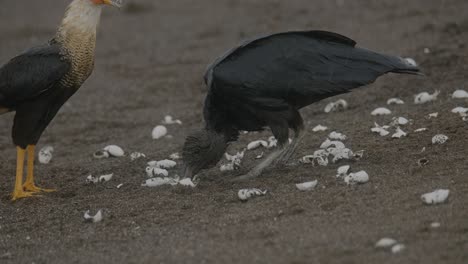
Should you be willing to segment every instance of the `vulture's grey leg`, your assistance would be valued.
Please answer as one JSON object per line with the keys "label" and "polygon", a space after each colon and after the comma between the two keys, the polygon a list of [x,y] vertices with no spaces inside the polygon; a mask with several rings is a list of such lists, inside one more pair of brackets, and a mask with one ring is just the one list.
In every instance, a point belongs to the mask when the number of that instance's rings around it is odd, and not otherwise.
{"label": "vulture's grey leg", "polygon": [[241,181],[258,177],[262,173],[265,168],[269,166],[276,160],[277,160],[284,151],[286,149],[284,146],[276,149],[271,153],[261,162],[247,173],[247,174],[234,178],[233,181]]}
{"label": "vulture's grey leg", "polygon": [[286,165],[302,140],[305,135],[305,130],[302,128],[295,131],[295,135],[291,143],[288,144],[288,145],[281,154],[275,162],[276,165]]}

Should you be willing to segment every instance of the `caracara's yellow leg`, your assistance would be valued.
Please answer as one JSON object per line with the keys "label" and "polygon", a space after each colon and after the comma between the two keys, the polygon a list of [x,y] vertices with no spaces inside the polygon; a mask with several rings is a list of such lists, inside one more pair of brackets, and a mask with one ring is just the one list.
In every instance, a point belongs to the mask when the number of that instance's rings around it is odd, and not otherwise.
{"label": "caracara's yellow leg", "polygon": [[43,189],[36,186],[35,187],[34,178],[34,167],[35,149],[35,145],[28,145],[27,148],[28,157],[27,164],[27,177],[25,182],[23,186],[24,190],[27,191],[35,193],[36,192],[42,192],[40,191],[47,192],[52,192],[56,190],[50,189]]}
{"label": "caracara's yellow leg", "polygon": [[25,158],[25,150],[19,147],[17,147],[17,160],[16,177],[15,188],[12,196],[12,200],[14,201],[21,198],[30,197],[33,195],[31,192],[25,192],[22,185],[23,179],[24,160]]}

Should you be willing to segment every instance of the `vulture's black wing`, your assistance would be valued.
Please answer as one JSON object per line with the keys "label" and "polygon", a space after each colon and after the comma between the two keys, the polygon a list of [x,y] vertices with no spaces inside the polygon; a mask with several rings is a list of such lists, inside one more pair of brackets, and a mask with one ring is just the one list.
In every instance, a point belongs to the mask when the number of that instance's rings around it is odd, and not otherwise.
{"label": "vulture's black wing", "polygon": [[0,106],[11,108],[24,101],[32,99],[56,85],[59,81],[70,69],[70,63],[64,59],[60,52],[60,47],[55,44],[49,44],[31,49],[16,57],[0,68]]}
{"label": "vulture's black wing", "polygon": [[300,108],[314,102],[328,97],[347,92],[354,88],[371,83],[379,76],[388,72],[409,73],[416,73],[420,70],[399,57],[383,55],[361,48],[356,48],[353,40],[335,33],[320,31],[299,31],[275,34],[249,41],[237,48],[233,49],[210,65],[204,79],[212,92],[210,93],[248,101],[260,107],[268,109],[284,108],[290,105]]}

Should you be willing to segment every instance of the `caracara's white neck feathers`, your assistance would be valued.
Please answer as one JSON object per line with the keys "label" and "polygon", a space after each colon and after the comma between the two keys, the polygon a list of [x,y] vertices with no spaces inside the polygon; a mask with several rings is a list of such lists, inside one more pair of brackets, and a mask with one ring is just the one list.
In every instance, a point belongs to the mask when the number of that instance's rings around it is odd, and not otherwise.
{"label": "caracara's white neck feathers", "polygon": [[58,37],[66,38],[67,34],[79,32],[82,34],[96,34],[96,29],[99,23],[102,9],[101,5],[97,5],[93,3],[89,0],[74,0],[68,7],[64,17],[58,31]]}

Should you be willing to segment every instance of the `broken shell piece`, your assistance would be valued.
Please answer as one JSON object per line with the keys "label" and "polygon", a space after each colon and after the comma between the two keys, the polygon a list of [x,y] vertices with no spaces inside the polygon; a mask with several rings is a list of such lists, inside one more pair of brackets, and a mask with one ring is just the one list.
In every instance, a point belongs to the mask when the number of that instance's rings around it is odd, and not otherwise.
{"label": "broken shell piece", "polygon": [[337,178],[346,177],[348,172],[350,168],[350,166],[349,165],[345,165],[340,167],[337,169],[337,174],[336,176]]}
{"label": "broken shell piece", "polygon": [[120,183],[122,184],[117,185],[116,188],[119,189],[125,184]]}
{"label": "broken shell piece", "polygon": [[247,150],[253,150],[259,148],[260,146],[267,147],[268,147],[269,144],[264,140],[258,140],[250,142],[247,146]]}
{"label": "broken shell piece", "polygon": [[193,180],[189,178],[185,178],[185,179],[180,180],[178,183],[183,186],[196,187],[197,184],[192,181]]}
{"label": "broken shell piece", "polygon": [[268,148],[272,148],[277,146],[277,139],[273,136],[272,136],[268,138],[268,143],[269,141]]}
{"label": "broken shell piece", "polygon": [[108,152],[109,155],[113,157],[120,157],[124,156],[125,153],[124,153],[123,149],[116,145],[109,145],[104,148],[104,151]]}
{"label": "broken shell piece", "polygon": [[316,126],[312,129],[313,132],[317,132],[329,130],[328,129],[326,126],[318,125]]}
{"label": "broken shell piece", "polygon": [[333,163],[335,163],[343,159],[348,160],[352,158],[353,156],[353,151],[347,148],[337,149],[339,148],[330,148],[328,149],[327,149],[330,154],[330,155],[334,156],[332,160]]}
{"label": "broken shell piece", "polygon": [[393,245],[391,249],[392,253],[397,254],[395,253],[400,253],[402,251],[406,248],[404,244],[395,244],[397,245]]}
{"label": "broken shell piece", "polygon": [[429,130],[426,128],[421,128],[417,129],[413,132],[420,133],[418,132],[423,132]]}
{"label": "broken shell piece", "polygon": [[91,175],[89,175],[88,177],[87,175],[86,182],[87,184],[92,183],[96,184],[97,183],[99,182],[99,178],[97,178]]}
{"label": "broken shell piece", "polygon": [[179,153],[174,153],[172,154],[168,157],[172,160],[176,160],[181,159],[181,157]]}
{"label": "broken shell piece", "polygon": [[40,163],[43,164],[47,164],[51,161],[53,156],[54,148],[50,146],[45,146],[39,151],[38,158]]}
{"label": "broken shell piece", "polygon": [[163,124],[168,125],[177,124],[182,125],[182,122],[179,120],[174,120],[172,116],[168,115],[167,114],[162,122]]}
{"label": "broken shell piece", "polygon": [[376,133],[377,133],[381,136],[387,136],[390,132],[386,130],[390,127],[388,126],[381,126],[376,123],[374,123],[375,127],[371,128],[371,132]]}
{"label": "broken shell piece", "polygon": [[468,92],[464,90],[457,90],[452,94],[452,98],[457,99],[463,99],[468,98]]}
{"label": "broken shell piece", "polygon": [[234,164],[232,163],[227,163],[229,164],[224,164],[220,166],[220,171],[224,172],[225,171],[233,171],[234,169]]}
{"label": "broken shell piece", "polygon": [[417,104],[423,104],[428,102],[435,101],[440,93],[440,91],[436,91],[432,94],[427,93],[429,92],[423,92],[416,95],[415,98],[414,103]]}
{"label": "broken shell piece", "polygon": [[328,103],[324,110],[325,112],[326,113],[327,113],[344,110],[348,108],[348,104],[345,100],[341,99],[335,102]]}
{"label": "broken shell piece", "polygon": [[392,136],[392,138],[397,138],[406,137],[407,135],[407,133],[402,130],[401,130],[398,126],[396,131]]}
{"label": "broken shell piece", "polygon": [[423,159],[419,159],[417,163],[420,167],[427,165],[429,162],[429,160],[425,158],[421,158]]}
{"label": "broken shell piece", "polygon": [[434,112],[436,113],[431,113],[427,115],[429,116],[425,117],[428,119],[437,118],[439,114],[438,112]]}
{"label": "broken shell piece", "polygon": [[409,58],[404,58],[405,61],[411,66],[416,66],[414,67],[418,66],[418,65],[414,59],[412,58],[407,57]]}
{"label": "broken shell piece", "polygon": [[176,185],[178,184],[177,180],[169,177],[163,177],[165,178],[160,177],[156,177],[146,180],[146,182],[141,186],[148,187],[158,187],[164,185]]}
{"label": "broken shell piece", "polygon": [[264,154],[264,152],[262,152],[254,158],[259,159],[263,158]]}
{"label": "broken shell piece", "polygon": [[253,188],[249,189],[242,189],[238,191],[238,195],[239,199],[243,201],[247,201],[249,199],[256,196],[261,196],[266,195],[267,191],[267,190],[262,191],[262,190],[256,188]]}
{"label": "broken shell piece", "polygon": [[161,160],[156,162],[155,166],[162,169],[169,169],[173,168],[178,164],[175,161],[166,159],[165,160]]}
{"label": "broken shell piece", "polygon": [[356,184],[356,183],[360,184],[367,183],[369,180],[369,175],[364,171],[359,171],[359,172],[348,174],[344,179],[345,183],[350,184]]}
{"label": "broken shell piece", "polygon": [[339,141],[332,141],[327,138],[321,145],[320,148],[322,149],[326,149],[332,147],[334,147],[338,149],[344,149],[345,147],[344,143],[343,143]]}
{"label": "broken shell piece", "polygon": [[106,158],[110,157],[109,153],[107,151],[101,150],[96,151],[93,155],[94,157],[95,158],[99,159]]}
{"label": "broken shell piece", "polygon": [[103,175],[99,177],[99,182],[107,182],[111,180],[113,176],[113,174],[106,174],[108,175]]}
{"label": "broken shell piece", "polygon": [[169,174],[167,170],[155,167],[149,166],[146,169],[147,176],[149,177],[162,176],[167,177]]}
{"label": "broken shell piece", "polygon": [[297,189],[301,191],[308,191],[312,190],[317,186],[318,182],[319,181],[315,180],[313,181],[307,182],[296,184]]}
{"label": "broken shell piece", "polygon": [[422,201],[426,204],[430,205],[434,204],[438,204],[442,203],[446,201],[449,195],[450,191],[446,189],[439,189],[429,193],[423,194],[421,197]]}
{"label": "broken shell piece", "polygon": [[438,222],[434,222],[430,224],[430,227],[433,228],[438,228],[442,225]]}
{"label": "broken shell piece", "polygon": [[353,156],[354,160],[359,160],[363,158],[364,154],[364,150],[361,150],[354,152]]}
{"label": "broken shell piece", "polygon": [[387,248],[392,246],[396,244],[398,242],[394,239],[390,238],[381,238],[375,245],[375,247],[380,248]]}
{"label": "broken shell piece", "polygon": [[340,141],[346,140],[347,137],[344,134],[333,131],[333,132],[330,133],[328,137],[333,140],[342,140]]}
{"label": "broken shell piece", "polygon": [[155,139],[159,139],[167,135],[168,131],[166,127],[164,126],[159,125],[154,128],[152,132],[152,138]]}
{"label": "broken shell piece", "polygon": [[404,104],[404,101],[398,98],[392,98],[388,100],[387,103],[389,105],[397,104],[398,105]]}
{"label": "broken shell piece", "polygon": [[388,109],[383,107],[379,107],[381,108],[378,108],[372,111],[371,114],[372,115],[374,116],[387,115],[391,114],[391,111]]}
{"label": "broken shell piece", "polygon": [[231,155],[227,153],[225,153],[225,156],[227,160],[231,162],[231,164],[226,166],[222,169],[222,171],[231,170],[235,170],[239,169],[242,162],[242,160],[244,157],[245,151],[241,151],[243,152],[239,152],[235,155]]}
{"label": "broken shell piece", "polygon": [[391,126],[405,125],[409,123],[409,120],[403,117],[395,117],[392,119]]}
{"label": "broken shell piece", "polygon": [[451,110],[453,111],[450,112],[454,113],[463,114],[468,112],[468,108],[461,107],[457,107]]}
{"label": "broken shell piece", "polygon": [[448,137],[447,136],[442,134],[437,134],[439,135],[435,135],[432,139],[432,144],[444,144],[448,139]]}
{"label": "broken shell piece", "polygon": [[90,215],[90,210],[89,210],[85,212],[84,217],[85,221],[96,223],[99,222],[103,220],[102,211],[103,210],[100,210],[93,216]]}
{"label": "broken shell piece", "polygon": [[134,161],[140,158],[145,157],[146,157],[146,155],[142,153],[138,152],[134,152],[130,154],[131,161]]}

